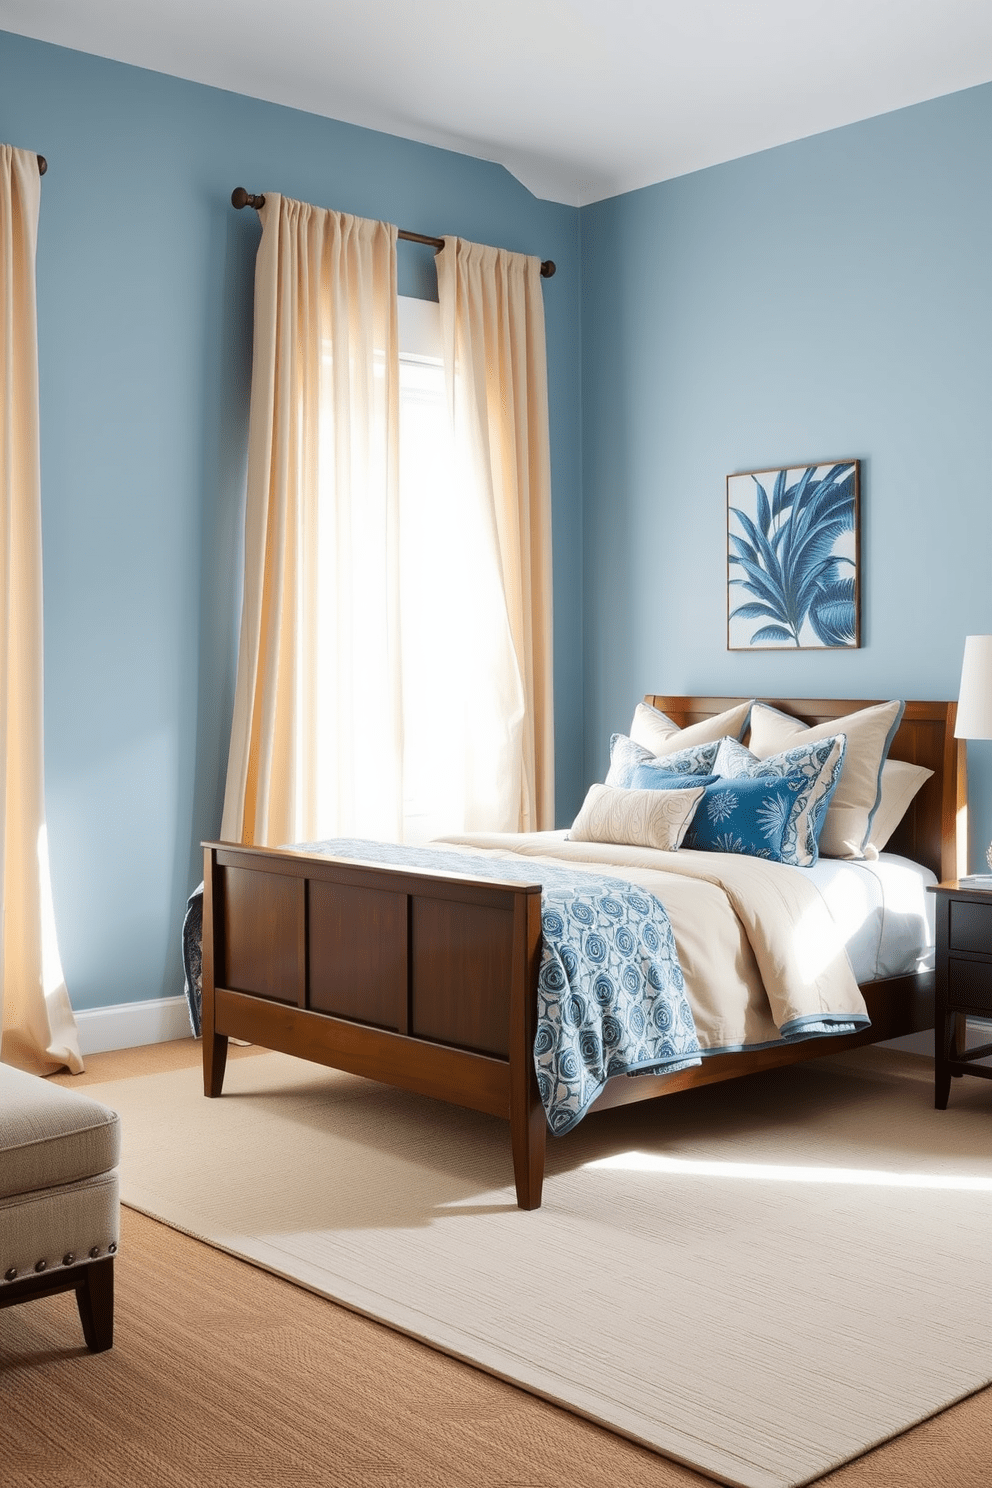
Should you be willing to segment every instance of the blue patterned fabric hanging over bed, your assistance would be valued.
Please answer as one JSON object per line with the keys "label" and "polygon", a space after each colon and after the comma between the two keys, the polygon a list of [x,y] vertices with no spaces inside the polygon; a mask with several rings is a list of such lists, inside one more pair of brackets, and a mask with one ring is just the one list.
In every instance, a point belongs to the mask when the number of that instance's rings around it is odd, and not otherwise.
{"label": "blue patterned fabric hanging over bed", "polygon": [[[514,882],[533,883],[538,876],[542,885],[542,954],[538,977],[538,1018],[534,1055],[538,1084],[550,1131],[560,1135],[574,1128],[610,1078],[619,1074],[670,1073],[701,1063],[701,1053],[668,914],[658,898],[628,882],[553,865],[427,848],[416,848],[355,839],[298,844],[295,851]],[[193,895],[188,906],[183,941],[193,1031],[199,1032],[199,986],[190,985],[198,972],[201,904]]]}

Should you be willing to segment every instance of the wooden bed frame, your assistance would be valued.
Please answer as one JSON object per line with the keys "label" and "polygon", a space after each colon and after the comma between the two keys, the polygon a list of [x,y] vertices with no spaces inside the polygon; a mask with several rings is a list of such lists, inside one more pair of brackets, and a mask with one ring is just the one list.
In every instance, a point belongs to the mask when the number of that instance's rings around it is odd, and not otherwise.
{"label": "wooden bed frame", "polygon": [[[540,866],[532,886],[366,865],[279,850],[205,843],[202,963],[202,1022],[205,1095],[220,1096],[230,1036],[509,1120],[517,1203],[526,1210],[541,1203],[547,1129],[532,1059],[536,1019],[536,984],[541,948]],[[955,878],[964,870],[964,746],[953,738],[955,703],[909,702],[889,755],[933,770],[887,848],[930,867],[941,880]],[[873,1026],[863,1033],[711,1058],[678,1074],[611,1080],[590,1110],[605,1109],[804,1060],[933,1026],[933,973],[921,973],[875,981],[861,986]],[[649,702],[684,727],[726,710],[741,698],[648,696]],[[774,699],[772,705],[812,725],[870,706],[864,701]]]}

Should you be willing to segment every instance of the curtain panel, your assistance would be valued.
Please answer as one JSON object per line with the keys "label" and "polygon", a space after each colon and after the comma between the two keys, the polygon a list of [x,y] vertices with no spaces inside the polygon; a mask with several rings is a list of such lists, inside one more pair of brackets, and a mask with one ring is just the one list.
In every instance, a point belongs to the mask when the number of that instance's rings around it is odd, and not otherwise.
{"label": "curtain panel", "polygon": [[224,839],[269,846],[336,834],[399,838],[402,821],[402,694],[398,631],[398,375],[395,226],[321,209],[266,192],[257,262],[245,541],[245,578],[233,725],[222,826]]}
{"label": "curtain panel", "polygon": [[242,624],[222,831],[223,839],[267,846],[339,836],[418,841],[443,832],[532,830],[554,825],[551,628],[550,470],[543,304],[539,260],[448,239],[437,263],[451,432],[440,426],[414,477],[400,475],[400,362],[397,327],[396,228],[265,193],[256,277]]}
{"label": "curtain panel", "polygon": [[458,460],[490,534],[513,651],[515,678],[500,678],[508,728],[502,821],[489,830],[546,830],[555,826],[554,787],[551,485],[546,343],[540,259],[447,237],[436,260],[446,376]]}
{"label": "curtain panel", "polygon": [[42,557],[35,263],[41,184],[36,154],[0,144],[0,622],[0,760],[4,775],[0,827],[0,887],[2,891],[2,938],[0,942],[0,1056],[5,1062],[41,1075],[67,1065],[72,1072],[82,1071],[76,1026],[62,974],[54,928],[44,803]]}

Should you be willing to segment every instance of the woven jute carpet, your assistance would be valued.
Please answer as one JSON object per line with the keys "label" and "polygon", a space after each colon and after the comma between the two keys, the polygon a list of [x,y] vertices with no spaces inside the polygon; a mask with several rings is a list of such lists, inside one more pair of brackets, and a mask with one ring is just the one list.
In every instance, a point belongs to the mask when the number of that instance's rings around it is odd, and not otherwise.
{"label": "woven jute carpet", "polygon": [[272,1054],[234,1060],[221,1101],[204,1101],[195,1069],[90,1087],[123,1114],[125,1140],[123,1191],[128,1204],[515,1383],[724,1482],[758,1488],[805,1483],[984,1386],[992,1375],[992,1312],[984,1281],[992,1205],[992,1101],[980,1082],[956,1082],[951,1110],[934,1113],[926,1063],[872,1050],[869,1057],[775,1073],[593,1118],[551,1149],[544,1207],[524,1215],[513,1205],[505,1124]]}

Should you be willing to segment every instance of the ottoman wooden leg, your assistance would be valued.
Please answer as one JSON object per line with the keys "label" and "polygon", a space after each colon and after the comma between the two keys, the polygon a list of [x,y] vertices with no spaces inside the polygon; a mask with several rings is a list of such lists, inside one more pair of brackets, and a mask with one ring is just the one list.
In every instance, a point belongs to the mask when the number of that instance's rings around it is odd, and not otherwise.
{"label": "ottoman wooden leg", "polygon": [[75,1289],[78,1309],[86,1343],[91,1352],[98,1352],[110,1349],[113,1344],[114,1304],[114,1261],[112,1256],[83,1267]]}

